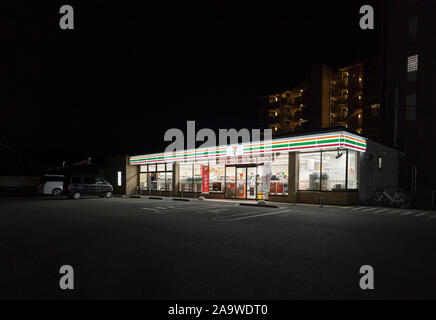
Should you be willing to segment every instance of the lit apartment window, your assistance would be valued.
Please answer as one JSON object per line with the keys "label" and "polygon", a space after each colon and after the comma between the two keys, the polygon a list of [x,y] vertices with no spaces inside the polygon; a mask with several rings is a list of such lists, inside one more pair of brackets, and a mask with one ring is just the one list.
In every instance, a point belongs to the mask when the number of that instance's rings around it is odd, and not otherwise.
{"label": "lit apartment window", "polygon": [[413,55],[408,57],[407,72],[408,70],[408,81],[416,81],[417,79],[418,68],[418,64],[419,60],[418,55]]}
{"label": "lit apartment window", "polygon": [[407,96],[406,107],[406,120],[411,121],[417,120],[416,119],[416,94],[412,94]]}
{"label": "lit apartment window", "polygon": [[269,117],[274,118],[278,116],[279,114],[277,110],[270,110],[269,113]]}

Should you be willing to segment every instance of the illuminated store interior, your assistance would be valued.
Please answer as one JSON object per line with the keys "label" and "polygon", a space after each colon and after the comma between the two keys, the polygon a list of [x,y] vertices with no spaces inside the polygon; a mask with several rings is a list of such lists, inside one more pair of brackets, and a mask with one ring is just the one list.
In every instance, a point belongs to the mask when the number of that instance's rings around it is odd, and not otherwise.
{"label": "illuminated store interior", "polygon": [[249,200],[264,199],[289,202],[297,191],[306,192],[315,191],[329,193],[357,192],[359,188],[359,156],[365,152],[368,144],[366,139],[345,131],[334,131],[325,133],[303,135],[258,142],[208,148],[203,148],[166,153],[132,156],[129,160],[130,166],[139,166],[138,189],[144,195],[162,195],[188,197],[195,197],[202,195],[208,198],[245,199]]}

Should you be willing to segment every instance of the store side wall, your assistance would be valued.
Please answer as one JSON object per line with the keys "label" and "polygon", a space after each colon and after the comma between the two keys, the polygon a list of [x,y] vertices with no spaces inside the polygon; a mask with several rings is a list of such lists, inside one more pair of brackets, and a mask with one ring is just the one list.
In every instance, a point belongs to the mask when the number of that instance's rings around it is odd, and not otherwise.
{"label": "store side wall", "polygon": [[[138,185],[139,173],[139,166],[131,166],[129,163],[129,156],[125,155],[117,156],[106,157],[104,160],[104,178],[112,184],[114,190],[114,194],[121,195],[130,195],[136,193],[136,189]],[[121,182],[121,186],[118,185],[118,172],[120,171],[122,176]]]}
{"label": "store side wall", "polygon": [[123,183],[125,187],[125,191],[124,195],[131,195],[136,194],[138,185],[139,185],[139,176],[140,166],[133,166],[129,164],[129,157],[126,157],[125,168],[126,166],[125,174],[123,175],[124,179]]}
{"label": "store side wall", "polygon": [[[392,194],[399,189],[399,163],[400,155],[398,151],[375,142],[368,140],[366,153],[360,153],[359,182],[359,201],[364,204],[369,204],[374,196],[377,188],[381,188],[388,186],[387,191]],[[381,166],[379,169],[379,159],[381,159]]]}

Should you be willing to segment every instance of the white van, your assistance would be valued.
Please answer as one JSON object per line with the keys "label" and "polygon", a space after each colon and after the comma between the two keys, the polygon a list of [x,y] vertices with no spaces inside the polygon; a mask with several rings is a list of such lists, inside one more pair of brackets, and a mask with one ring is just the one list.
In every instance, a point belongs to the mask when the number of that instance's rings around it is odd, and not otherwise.
{"label": "white van", "polygon": [[45,175],[40,178],[40,179],[38,187],[38,193],[40,194],[57,196],[61,196],[63,193],[63,185],[65,177],[64,175]]}

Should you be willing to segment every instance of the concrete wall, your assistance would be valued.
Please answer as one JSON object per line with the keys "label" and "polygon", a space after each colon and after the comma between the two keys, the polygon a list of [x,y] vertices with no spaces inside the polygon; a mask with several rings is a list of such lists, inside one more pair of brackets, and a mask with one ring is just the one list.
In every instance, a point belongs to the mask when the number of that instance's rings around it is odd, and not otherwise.
{"label": "concrete wall", "polygon": [[[323,199],[323,204],[330,205],[340,205],[344,206],[349,205],[357,205],[359,202],[359,191],[322,191]],[[302,192],[297,194],[297,202],[303,203],[316,204],[320,204],[320,195],[316,193],[306,192]]]}
{"label": "concrete wall", "polygon": [[28,176],[30,177],[20,176],[0,176],[0,195],[31,195],[36,194],[37,188],[39,181],[40,177],[34,177]]}
{"label": "concrete wall", "polygon": [[[359,179],[359,199],[361,202],[366,204],[370,202],[374,195],[377,188],[382,188],[385,186],[389,186],[388,191],[393,194],[398,188],[399,168],[400,153],[398,151],[375,142],[367,140],[367,149],[365,153],[360,153],[359,170],[358,169]],[[378,163],[379,157],[382,157],[382,168],[378,169]]]}
{"label": "concrete wall", "polygon": [[[136,187],[138,186],[139,172],[139,166],[129,166],[129,156],[125,155],[118,156],[106,157],[104,161],[105,171],[104,178],[111,183],[114,189],[114,194],[125,195],[136,194]],[[121,171],[122,175],[122,185],[118,187],[118,171]]]}
{"label": "concrete wall", "polygon": [[40,177],[26,177],[18,176],[20,177],[14,176],[0,176],[0,187],[37,187],[38,183],[39,183]]}
{"label": "concrete wall", "polygon": [[139,176],[140,166],[133,166],[129,165],[129,158],[127,155],[126,160],[126,173],[123,175],[124,179],[123,183],[125,187],[125,191],[124,195],[129,195],[136,194],[137,190],[136,191],[138,184],[139,186]]}

